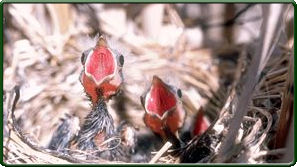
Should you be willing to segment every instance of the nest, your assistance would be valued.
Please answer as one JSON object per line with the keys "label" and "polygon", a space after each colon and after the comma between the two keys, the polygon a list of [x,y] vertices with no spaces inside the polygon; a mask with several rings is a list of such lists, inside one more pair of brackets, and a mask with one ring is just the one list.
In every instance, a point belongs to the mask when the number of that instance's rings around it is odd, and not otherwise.
{"label": "nest", "polygon": [[[252,50],[258,48],[251,42],[240,44],[223,42],[211,45],[204,44],[196,29],[191,29],[197,18],[188,14],[182,14],[182,9],[189,9],[187,5],[179,7],[173,4],[155,5],[141,5],[123,4],[119,5],[85,4],[4,4],[4,16],[6,20],[4,27],[4,92],[3,97],[4,109],[3,162],[10,164],[29,163],[33,164],[54,163],[120,163],[102,159],[88,160],[50,150],[46,148],[55,130],[66,115],[73,115],[80,120],[80,125],[90,109],[89,102],[78,79],[82,68],[80,61],[81,53],[91,45],[93,39],[88,35],[95,36],[99,31],[107,35],[111,45],[125,53],[124,78],[124,83],[120,94],[107,104],[117,126],[123,120],[133,124],[140,134],[148,131],[143,122],[144,111],[141,105],[139,98],[149,84],[153,75],[158,75],[170,84],[180,88],[183,92],[183,105],[187,113],[186,125],[190,124],[189,118],[194,117],[197,112],[203,109],[212,124],[204,135],[211,134],[221,137],[212,147],[213,152],[199,162],[223,162],[256,163],[279,162],[285,157],[286,147],[290,141],[283,129],[289,129],[290,119],[286,118],[292,116],[293,96],[293,55],[292,48],[294,41],[288,30],[280,32],[280,37],[289,35],[289,38],[281,38],[273,43],[276,45],[272,55],[268,57],[267,61],[260,65],[258,71],[261,75],[247,98],[251,97],[246,106],[238,106],[241,95],[245,89],[250,70],[254,60]],[[151,154],[150,163],[180,163],[180,158],[165,153],[170,149],[171,144],[167,143]],[[232,149],[227,149],[224,143],[230,136],[237,109],[241,107],[247,111],[239,121],[240,125],[236,132]],[[285,19],[281,18],[282,22],[277,24],[285,24],[285,28],[290,27],[290,15],[294,9],[285,6]],[[156,32],[159,28],[162,35],[156,37]],[[228,27],[218,24],[225,29],[228,37]],[[236,15],[225,22],[238,19]],[[261,8],[257,7],[246,7],[245,12],[252,8]],[[191,37],[187,34],[195,34],[196,38]],[[202,135],[199,140],[204,140]],[[154,11],[164,11],[159,13]]]}

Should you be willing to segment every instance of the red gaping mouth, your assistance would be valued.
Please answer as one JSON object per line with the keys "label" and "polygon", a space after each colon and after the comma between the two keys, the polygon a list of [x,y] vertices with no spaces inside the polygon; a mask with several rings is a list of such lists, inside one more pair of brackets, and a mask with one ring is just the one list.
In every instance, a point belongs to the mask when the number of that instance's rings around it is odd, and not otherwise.
{"label": "red gaping mouth", "polygon": [[177,101],[175,94],[172,92],[170,90],[166,84],[160,79],[156,76],[154,76],[153,79],[151,87],[145,99],[145,107],[147,111],[147,112],[155,114],[159,116],[160,117],[162,117],[164,113],[173,108],[176,107]]}
{"label": "red gaping mouth", "polygon": [[203,110],[200,110],[197,114],[196,119],[194,123],[194,127],[193,132],[194,135],[200,135],[204,133],[208,128],[210,125],[210,124],[206,118],[204,117]]}
{"label": "red gaping mouth", "polygon": [[160,135],[164,138],[166,138],[168,132],[173,133],[170,135],[176,135],[177,130],[182,126],[185,118],[185,112],[182,108],[178,97],[181,96],[181,93],[174,92],[174,89],[173,89],[156,76],[154,76],[153,79],[152,84],[145,97],[141,97],[142,103],[146,111],[144,117],[144,121],[147,127],[148,127],[154,132]]}
{"label": "red gaping mouth", "polygon": [[100,37],[95,48],[88,53],[84,54],[82,59],[82,63],[84,66],[84,71],[80,78],[81,82],[84,87],[86,93],[90,96],[93,103],[96,103],[99,98],[103,98],[107,100],[117,93],[122,82],[121,74],[121,70],[120,68],[123,64],[123,57],[121,62],[119,60],[120,65],[118,66],[116,57],[115,53],[111,50],[109,48],[104,37]]}
{"label": "red gaping mouth", "polygon": [[106,42],[104,38],[100,37],[98,44],[95,49],[91,52],[90,53],[86,60],[85,67],[85,74],[89,77],[93,79],[97,86],[101,84],[107,78],[109,78],[113,76],[116,70],[116,61],[112,53],[106,46]]}

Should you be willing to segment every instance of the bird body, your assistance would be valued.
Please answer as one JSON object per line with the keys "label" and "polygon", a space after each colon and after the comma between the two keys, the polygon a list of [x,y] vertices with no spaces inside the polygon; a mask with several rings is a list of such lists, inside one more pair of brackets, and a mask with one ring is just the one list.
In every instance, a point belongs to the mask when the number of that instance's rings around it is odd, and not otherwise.
{"label": "bird body", "polygon": [[58,127],[53,135],[51,140],[48,146],[49,149],[54,150],[65,153],[68,152],[68,148],[71,140],[76,136],[80,128],[79,125],[79,120],[78,118],[74,116],[66,115],[66,118],[62,119],[62,121],[60,125]]}

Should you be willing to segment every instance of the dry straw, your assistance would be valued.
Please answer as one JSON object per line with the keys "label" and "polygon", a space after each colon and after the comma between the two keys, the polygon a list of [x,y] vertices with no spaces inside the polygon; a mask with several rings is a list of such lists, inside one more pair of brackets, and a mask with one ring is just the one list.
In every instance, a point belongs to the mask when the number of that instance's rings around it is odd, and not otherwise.
{"label": "dry straw", "polygon": [[[4,66],[4,88],[3,101],[4,123],[3,154],[4,162],[12,164],[28,163],[37,164],[58,163],[62,164],[77,163],[123,163],[104,160],[97,157],[95,160],[84,160],[90,153],[77,150],[71,150],[71,155],[60,153],[46,149],[51,136],[65,114],[73,115],[81,120],[88,113],[89,105],[78,79],[82,67],[80,63],[80,56],[87,42],[88,34],[103,33],[111,37],[113,41],[121,43],[120,47],[125,48],[124,83],[121,94],[115,98],[115,102],[108,102],[108,108],[118,125],[120,119],[125,119],[139,129],[146,131],[142,119],[144,112],[141,106],[139,98],[148,85],[153,75],[161,76],[173,83],[177,81],[177,85],[183,90],[183,104],[188,117],[192,117],[203,106],[207,116],[212,122],[211,128],[206,132],[222,137],[214,146],[214,151],[200,162],[264,163],[269,162],[280,162],[289,156],[286,143],[293,143],[286,136],[292,121],[293,91],[293,47],[294,42],[291,36],[285,38],[290,21],[291,7],[285,5],[279,6],[259,5],[264,15],[260,17],[263,23],[258,42],[245,45],[231,44],[218,47],[202,46],[195,48],[191,47],[185,34],[195,19],[185,18],[173,4],[162,4],[156,7],[152,6],[124,4],[107,7],[99,4],[80,5],[76,4],[4,4],[5,23]],[[179,163],[179,158],[164,153],[169,150],[171,145],[167,143],[154,155],[150,162],[157,163]],[[162,36],[154,35],[161,31],[163,35],[174,30],[177,35],[175,42],[162,43]],[[163,22],[171,26],[163,32],[161,28],[151,27],[151,22],[162,27]],[[142,33],[139,24],[146,27]],[[253,7],[248,7],[246,14]],[[19,84],[20,90],[14,87]],[[155,9],[159,12],[150,12]],[[148,34],[154,37],[149,39]],[[174,75],[174,80],[169,76]],[[159,18],[154,20],[149,18]]]}

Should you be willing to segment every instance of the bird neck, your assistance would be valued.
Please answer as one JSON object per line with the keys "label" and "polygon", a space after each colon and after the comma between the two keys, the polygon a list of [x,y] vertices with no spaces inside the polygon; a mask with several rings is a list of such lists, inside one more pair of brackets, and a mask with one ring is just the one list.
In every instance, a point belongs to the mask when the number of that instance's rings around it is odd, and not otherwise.
{"label": "bird neck", "polygon": [[172,148],[175,149],[179,149],[183,143],[182,142],[179,138],[178,133],[172,133],[168,127],[164,127],[164,132],[165,132],[164,134],[166,135],[162,136],[163,141],[169,141],[173,144]]}
{"label": "bird neck", "polygon": [[103,99],[99,99],[97,103],[93,105],[92,110],[86,117],[83,125],[78,136],[78,144],[79,148],[83,149],[91,149],[95,148],[98,144],[99,141],[99,143],[112,136],[115,132],[114,124],[112,116],[109,113],[107,109],[105,101]]}
{"label": "bird neck", "polygon": [[[89,113],[89,120],[91,127],[96,128],[97,130],[97,132],[100,132],[102,129],[108,138],[109,137],[114,134],[115,131],[113,118],[112,117],[109,113],[105,102],[103,98],[100,98],[97,103],[93,106],[92,111],[93,112]],[[88,116],[87,117],[88,119]]]}

